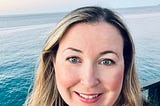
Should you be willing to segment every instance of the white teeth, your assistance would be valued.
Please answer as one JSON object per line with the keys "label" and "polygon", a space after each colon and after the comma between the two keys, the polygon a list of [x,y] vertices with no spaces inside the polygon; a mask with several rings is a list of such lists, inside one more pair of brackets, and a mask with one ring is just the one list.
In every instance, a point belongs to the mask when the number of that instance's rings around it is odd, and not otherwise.
{"label": "white teeth", "polygon": [[90,96],[82,94],[79,94],[80,96],[86,99],[92,99],[97,97],[98,95],[98,94]]}

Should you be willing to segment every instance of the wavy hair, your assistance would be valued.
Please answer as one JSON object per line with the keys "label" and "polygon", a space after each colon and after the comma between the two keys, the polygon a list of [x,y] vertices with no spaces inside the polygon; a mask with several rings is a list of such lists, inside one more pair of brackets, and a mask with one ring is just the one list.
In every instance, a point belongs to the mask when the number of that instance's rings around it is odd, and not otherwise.
{"label": "wavy hair", "polygon": [[130,34],[128,30],[119,16],[114,12],[109,9],[100,7],[96,7],[92,6],[94,7],[85,7],[79,8],[71,12],[64,17],[55,27],[48,38],[44,45],[40,59],[40,61],[35,75],[35,79],[33,89],[31,93],[29,95],[24,105],[27,106],[67,106],[67,105],[61,97],[59,93],[57,88],[53,63],[53,59],[56,55],[58,48],[59,44],[65,33],[73,24],[84,23],[106,22],[112,25],[118,29],[123,39],[123,47],[124,67],[125,65],[124,71],[124,75],[122,89],[120,94],[117,100],[114,105],[115,106],[141,106],[141,93],[139,85],[138,79],[135,68],[135,49],[133,41]]}

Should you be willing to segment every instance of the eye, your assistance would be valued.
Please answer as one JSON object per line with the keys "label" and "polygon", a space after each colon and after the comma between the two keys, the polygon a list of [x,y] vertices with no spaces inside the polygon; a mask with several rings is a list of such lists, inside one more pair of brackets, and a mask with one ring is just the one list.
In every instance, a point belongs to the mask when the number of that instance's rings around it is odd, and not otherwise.
{"label": "eye", "polygon": [[110,59],[103,59],[102,62],[101,60],[99,64],[104,65],[111,65],[116,63],[112,60]]}
{"label": "eye", "polygon": [[80,63],[80,59],[78,57],[74,56],[72,57],[67,57],[69,58],[65,59],[71,63],[76,64],[76,63]]}

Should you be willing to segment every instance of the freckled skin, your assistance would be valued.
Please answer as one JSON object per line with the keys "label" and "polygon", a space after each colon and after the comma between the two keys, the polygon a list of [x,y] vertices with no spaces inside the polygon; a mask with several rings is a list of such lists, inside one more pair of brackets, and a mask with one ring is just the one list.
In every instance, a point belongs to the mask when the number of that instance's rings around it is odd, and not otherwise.
{"label": "freckled skin", "polygon": [[[57,86],[60,93],[65,102],[70,106],[112,106],[117,99],[120,93],[122,87],[124,67],[123,50],[123,43],[122,38],[118,30],[113,26],[107,23],[103,22],[93,23],[92,24],[82,23],[77,24],[71,27],[65,34],[59,45],[56,57],[54,60],[55,73]],[[87,94],[94,94],[101,93],[102,95],[98,98],[96,102],[88,103],[81,101],[75,92]],[[115,63],[110,65],[106,65],[102,64],[106,58],[112,59]],[[67,58],[73,56],[78,57],[78,63],[71,63]],[[104,51],[114,51],[114,53],[110,53],[100,54]],[[70,47],[81,51],[77,51],[67,48],[71,48]]]}

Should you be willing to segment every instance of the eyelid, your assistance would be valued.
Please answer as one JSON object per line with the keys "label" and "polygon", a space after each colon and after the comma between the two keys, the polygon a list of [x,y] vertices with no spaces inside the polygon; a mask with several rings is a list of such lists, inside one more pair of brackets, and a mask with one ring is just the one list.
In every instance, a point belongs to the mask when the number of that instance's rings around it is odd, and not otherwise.
{"label": "eyelid", "polygon": [[[101,60],[97,63],[103,65],[108,65],[106,66],[112,65],[116,63],[113,59],[105,58],[101,58],[103,59],[99,59]],[[101,64],[101,62],[105,61],[103,60],[107,60],[111,62],[110,64]]]}
{"label": "eyelid", "polygon": [[[81,59],[77,56],[70,56],[65,59],[71,63],[75,63],[73,64],[80,63],[81,63]],[[69,61],[71,60],[68,60],[72,58],[77,58],[78,60],[78,62],[74,62],[76,63]]]}

